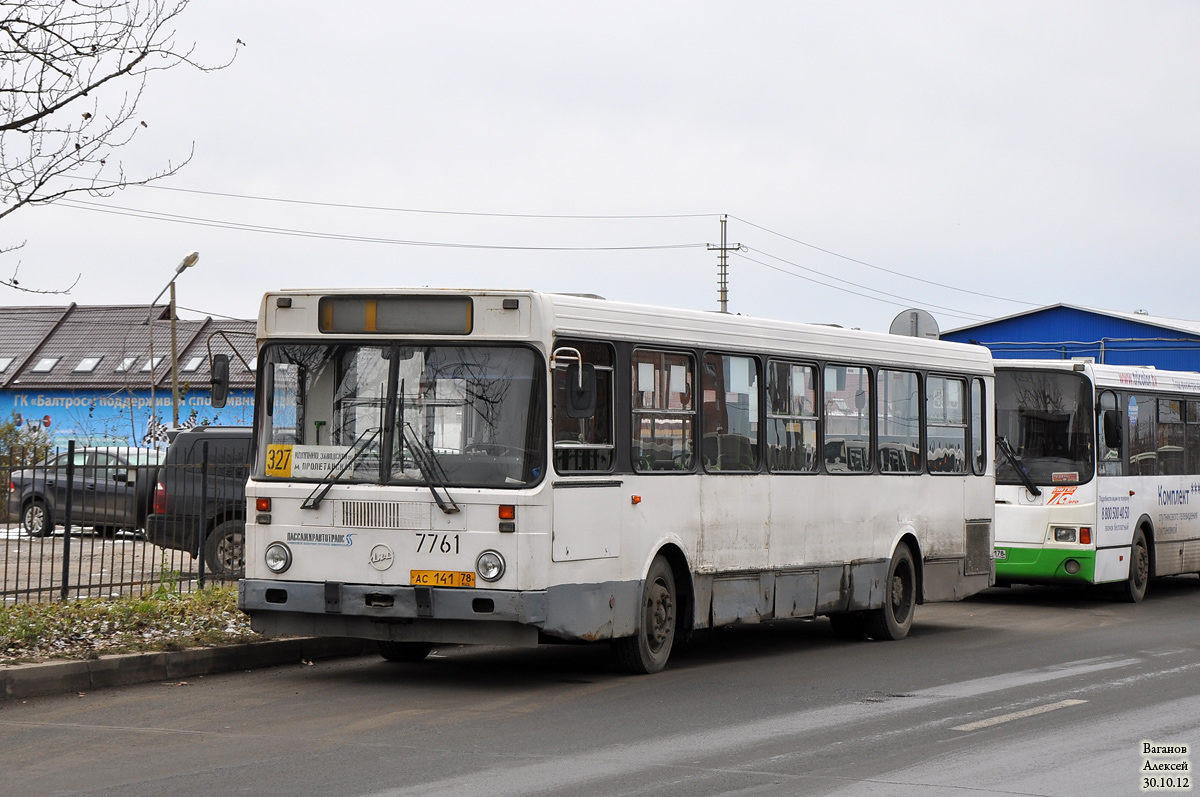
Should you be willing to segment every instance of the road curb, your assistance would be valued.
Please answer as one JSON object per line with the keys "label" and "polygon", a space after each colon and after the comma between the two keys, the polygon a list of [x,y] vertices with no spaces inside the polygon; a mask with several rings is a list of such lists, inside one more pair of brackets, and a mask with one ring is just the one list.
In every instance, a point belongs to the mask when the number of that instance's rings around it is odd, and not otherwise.
{"label": "road curb", "polygon": [[223,646],[105,656],[92,660],[70,660],[6,666],[0,667],[0,701],[83,691],[157,681],[166,681],[224,672],[259,668],[332,658],[361,655],[375,650],[375,643],[366,640],[338,638],[290,638]]}

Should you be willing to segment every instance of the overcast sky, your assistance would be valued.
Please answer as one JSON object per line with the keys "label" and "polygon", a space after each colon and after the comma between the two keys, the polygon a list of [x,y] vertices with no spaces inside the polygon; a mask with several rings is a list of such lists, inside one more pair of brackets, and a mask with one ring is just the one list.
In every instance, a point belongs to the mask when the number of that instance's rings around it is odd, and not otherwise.
{"label": "overcast sky", "polygon": [[1200,242],[1200,4],[1192,2],[818,3],[802,2],[351,2],[194,0],[178,31],[203,60],[220,62],[244,40],[233,66],[210,75],[173,70],[152,77],[139,114],[149,125],[121,155],[127,174],[144,174],[196,148],[190,166],[157,188],[131,188],[108,198],[20,211],[0,224],[0,242],[28,241],[19,256],[21,284],[51,290],[81,280],[67,296],[32,296],[0,287],[0,304],[137,304],[152,301],[189,250],[201,252],[200,264],[178,280],[179,304],[203,314],[253,318],[263,291],[283,287],[474,286],[596,293],[608,298],[716,310],[718,219],[729,214],[728,240],[749,248],[730,258],[729,309],[743,314],[884,330],[905,307],[928,308],[944,330],[1057,302],[1191,319],[1200,318],[1196,284]]}

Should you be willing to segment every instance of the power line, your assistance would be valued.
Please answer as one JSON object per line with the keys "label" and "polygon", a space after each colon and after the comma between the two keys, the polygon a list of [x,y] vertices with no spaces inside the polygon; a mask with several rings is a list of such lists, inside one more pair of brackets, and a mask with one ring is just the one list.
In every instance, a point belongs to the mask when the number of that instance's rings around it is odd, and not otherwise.
{"label": "power line", "polygon": [[[498,213],[398,207],[315,201],[153,185],[143,185],[138,187],[172,192],[286,204],[345,209],[455,216],[538,219],[623,220],[730,217],[756,229],[831,256],[882,272],[936,287],[990,299],[1031,306],[1035,303],[962,288],[914,276],[883,267],[818,246],[731,214],[554,214]],[[495,250],[536,251],[623,251],[698,248],[705,244],[694,243],[659,245],[562,247],[491,245],[394,239],[257,225],[79,201],[68,200],[61,203],[68,207],[162,221],[262,233],[333,240],[396,245]],[[906,302],[940,309],[955,317],[967,319],[985,317],[922,301],[897,296],[814,270],[760,250],[750,249],[781,262],[863,290],[902,299]],[[750,258],[744,258],[777,271],[795,276],[801,276]],[[900,303],[850,291],[846,292],[892,304]],[[809,279],[819,284],[839,290],[846,289]]]}
{"label": "power line", "polygon": [[[621,220],[727,217],[733,218],[749,226],[820,252],[879,271],[944,289],[1034,307],[1036,303],[956,287],[948,284],[909,275],[902,272],[875,265],[804,241],[731,214],[702,213],[696,214],[554,214],[502,213],[397,207],[316,201],[173,187],[146,183],[138,188],[275,203],[358,210],[440,215],[503,218]],[[483,248],[504,248],[500,247],[478,247]]]}
{"label": "power line", "polygon": [[56,204],[70,208],[146,219],[217,228],[298,237],[380,244],[445,248],[534,251],[617,251],[682,249],[707,247],[705,243],[689,243],[654,245],[608,246],[529,246],[476,244],[407,240],[354,235],[275,227],[180,215],[73,200],[62,200]]}
{"label": "power line", "polygon": [[787,235],[767,228],[731,214],[730,217],[750,226],[820,252],[879,271],[941,288],[996,300],[1037,307],[1037,303],[1014,299],[965,289],[942,283],[913,276],[882,267],[817,246]]}
{"label": "power line", "polygon": [[315,201],[180,188],[146,184],[137,187],[150,189],[258,201],[347,209],[442,215],[505,218],[619,220],[690,218],[716,217],[723,214],[711,213],[685,214],[638,214],[616,215],[503,213],[458,211],[366,205]]}
{"label": "power line", "polygon": [[[245,321],[249,320],[253,321],[253,319],[244,319],[203,310],[187,307],[177,304],[176,309],[195,313],[199,313],[211,318],[221,319],[235,321]],[[190,319],[194,322],[200,321],[197,319]],[[180,319],[181,322],[189,319]]]}
{"label": "power line", "polygon": [[[733,255],[776,271],[846,293],[902,307],[910,307],[914,305],[922,305],[944,311],[946,315],[970,321],[975,320],[987,320],[985,316],[904,297],[878,290],[823,273],[765,252],[747,247],[747,249],[786,264],[856,288],[860,290],[853,290],[835,285],[781,268],[737,252]],[[886,299],[859,291],[867,291],[889,297]],[[903,302],[893,301],[901,298]]]}

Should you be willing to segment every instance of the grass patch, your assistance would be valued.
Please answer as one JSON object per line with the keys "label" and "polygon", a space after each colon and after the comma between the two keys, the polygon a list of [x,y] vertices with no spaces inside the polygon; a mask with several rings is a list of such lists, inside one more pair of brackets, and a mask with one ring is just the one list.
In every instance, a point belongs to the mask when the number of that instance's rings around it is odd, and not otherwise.
{"label": "grass patch", "polygon": [[165,585],[148,597],[89,598],[62,602],[0,606],[0,665],[57,659],[93,659],[102,654],[170,650],[250,641],[259,637],[249,628],[249,619],[236,607],[237,591],[235,586],[215,586],[183,594]]}

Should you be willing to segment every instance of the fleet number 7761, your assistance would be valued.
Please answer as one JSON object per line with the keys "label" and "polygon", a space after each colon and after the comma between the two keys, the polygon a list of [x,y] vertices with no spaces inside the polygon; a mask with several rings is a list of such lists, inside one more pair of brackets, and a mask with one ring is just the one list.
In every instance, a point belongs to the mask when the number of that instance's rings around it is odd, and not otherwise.
{"label": "fleet number 7761", "polygon": [[431,553],[454,554],[459,553],[459,534],[416,533],[417,542],[416,553]]}

